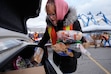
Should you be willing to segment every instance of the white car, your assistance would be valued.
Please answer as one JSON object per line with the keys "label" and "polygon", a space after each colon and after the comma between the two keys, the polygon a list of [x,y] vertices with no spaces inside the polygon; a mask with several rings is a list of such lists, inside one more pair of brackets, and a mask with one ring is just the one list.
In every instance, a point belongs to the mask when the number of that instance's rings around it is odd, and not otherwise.
{"label": "white car", "polygon": [[[18,64],[21,65],[19,61],[19,63],[15,62],[12,61],[14,60],[15,58],[17,62],[18,60],[17,57],[22,57],[24,59],[28,59],[32,57],[33,56],[35,47],[37,47],[37,44],[32,42],[32,41],[28,36],[27,32],[26,21],[27,19],[39,16],[40,11],[41,7],[41,4],[42,0],[0,0],[0,74],[1,74],[7,71],[16,70],[14,67],[16,66],[16,67],[18,70],[17,65]],[[45,56],[43,56],[41,64],[44,66],[46,74],[51,74],[57,74],[53,67],[49,61],[50,66],[52,66],[52,68],[50,69],[50,68],[48,69],[45,63],[45,59],[46,60],[48,56],[45,55],[48,53],[44,53]],[[47,51],[47,49],[48,48],[44,47],[44,51]],[[23,60],[22,60],[22,66],[26,67],[23,64]],[[51,73],[51,71],[50,70],[53,70],[53,72]],[[14,66],[13,64],[14,64],[15,64]],[[49,73],[48,71],[49,70]]]}

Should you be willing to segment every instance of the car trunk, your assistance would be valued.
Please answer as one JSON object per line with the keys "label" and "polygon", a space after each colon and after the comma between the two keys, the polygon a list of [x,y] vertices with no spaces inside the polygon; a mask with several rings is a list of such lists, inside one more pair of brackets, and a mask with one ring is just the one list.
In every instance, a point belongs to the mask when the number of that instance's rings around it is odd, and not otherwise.
{"label": "car trunk", "polygon": [[[23,58],[24,59],[29,59],[29,61],[34,54],[35,50],[34,50],[37,46],[37,44],[33,43],[29,37],[27,35],[27,28],[26,23],[27,19],[35,17],[38,17],[40,12],[41,5],[41,1],[43,0],[0,0],[0,74],[5,73],[3,72],[11,71],[15,70],[13,66],[13,60],[19,56]],[[55,70],[53,68],[53,66],[51,69],[49,73],[48,68],[46,68],[45,59],[47,59],[48,55],[47,57],[47,48],[45,47],[43,48],[45,52],[42,59],[41,65],[44,66],[44,67],[46,74],[56,74]],[[52,70],[54,70],[53,73]],[[17,72],[15,73],[17,74]],[[6,74],[8,74],[7,72]]]}
{"label": "car trunk", "polygon": [[8,29],[14,31],[22,33],[27,34],[26,20],[31,17],[35,17],[39,16],[41,5],[41,1],[43,0],[0,0],[0,27]]}
{"label": "car trunk", "polygon": [[[4,74],[4,73],[9,74],[5,72],[8,72],[18,70],[29,68],[33,68],[31,67],[25,67],[23,64],[24,68],[15,69],[17,68],[14,66],[15,58],[16,60],[19,55],[23,60],[27,61],[26,60],[32,61],[31,60],[34,54],[35,49],[34,51],[35,47],[38,47],[35,45],[22,45],[21,47],[17,47],[19,48],[15,50],[18,50],[16,51],[9,56],[8,57],[7,59],[3,59],[5,60],[1,62],[0,65],[0,74],[2,74],[3,71],[3,73]],[[42,60],[41,64],[37,66],[32,66],[35,67],[44,66],[45,68],[44,64],[44,60],[45,62],[46,55],[44,54],[45,55],[43,59]],[[15,48],[10,49],[12,50],[8,50],[8,52],[15,49]],[[6,50],[5,53],[7,53]],[[47,70],[45,69],[44,69],[45,71]],[[46,74],[48,74],[47,71]],[[44,49],[46,49],[45,47]],[[4,57],[4,56],[3,55],[3,57]],[[2,60],[2,59],[1,58],[1,60]],[[17,62],[16,61],[16,63],[17,63]],[[34,65],[34,64],[33,63],[33,65]],[[37,64],[36,63],[36,65],[37,65]],[[14,74],[15,74],[15,73],[14,72]],[[34,74],[35,74],[35,73],[34,72]]]}

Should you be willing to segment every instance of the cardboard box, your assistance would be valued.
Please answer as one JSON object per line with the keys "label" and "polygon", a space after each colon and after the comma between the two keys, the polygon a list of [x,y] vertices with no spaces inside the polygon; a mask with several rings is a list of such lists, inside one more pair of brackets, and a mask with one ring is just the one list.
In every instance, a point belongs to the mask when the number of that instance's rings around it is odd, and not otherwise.
{"label": "cardboard box", "polygon": [[90,43],[88,42],[84,43],[83,44],[84,49],[85,48],[89,48],[90,47]]}
{"label": "cardboard box", "polygon": [[0,74],[46,74],[45,71],[44,66],[38,66],[40,67],[35,67],[23,69],[10,71],[5,72],[1,72]]}

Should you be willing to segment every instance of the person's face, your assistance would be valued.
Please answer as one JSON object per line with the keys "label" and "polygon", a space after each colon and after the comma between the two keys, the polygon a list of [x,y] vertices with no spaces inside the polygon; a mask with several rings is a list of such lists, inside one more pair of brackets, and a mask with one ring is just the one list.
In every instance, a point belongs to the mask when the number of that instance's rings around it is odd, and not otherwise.
{"label": "person's face", "polygon": [[48,4],[46,8],[46,11],[49,18],[52,22],[54,25],[55,26],[57,26],[57,23],[56,12],[54,4]]}

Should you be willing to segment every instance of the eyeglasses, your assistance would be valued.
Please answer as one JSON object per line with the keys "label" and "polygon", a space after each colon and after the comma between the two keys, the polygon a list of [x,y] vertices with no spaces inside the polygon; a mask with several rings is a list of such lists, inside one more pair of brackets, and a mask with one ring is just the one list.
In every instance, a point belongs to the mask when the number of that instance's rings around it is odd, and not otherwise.
{"label": "eyeglasses", "polygon": [[57,15],[55,14],[46,14],[50,17],[55,17]]}

